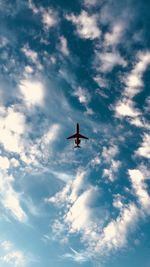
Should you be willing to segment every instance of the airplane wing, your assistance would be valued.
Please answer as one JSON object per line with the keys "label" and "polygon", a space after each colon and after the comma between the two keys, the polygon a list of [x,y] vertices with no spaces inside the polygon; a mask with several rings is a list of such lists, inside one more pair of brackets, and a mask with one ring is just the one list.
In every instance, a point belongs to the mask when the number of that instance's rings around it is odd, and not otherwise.
{"label": "airplane wing", "polygon": [[79,135],[78,134],[79,138],[88,139],[90,139],[85,136],[80,134]]}
{"label": "airplane wing", "polygon": [[71,136],[66,139],[76,138],[77,136],[77,134],[75,134]]}

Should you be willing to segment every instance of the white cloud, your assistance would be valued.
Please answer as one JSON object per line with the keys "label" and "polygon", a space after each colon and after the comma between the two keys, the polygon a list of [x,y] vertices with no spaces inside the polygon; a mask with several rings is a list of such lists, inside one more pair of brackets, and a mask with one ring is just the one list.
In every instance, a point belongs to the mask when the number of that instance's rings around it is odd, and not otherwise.
{"label": "white cloud", "polygon": [[45,8],[41,7],[37,8],[32,1],[33,0],[28,0],[29,7],[35,15],[36,14],[40,14],[44,28],[46,31],[50,29],[50,28],[55,26],[57,23],[58,19],[55,11],[49,8]]}
{"label": "white cloud", "polygon": [[140,116],[140,112],[134,107],[134,102],[132,100],[124,98],[124,99],[121,100],[117,102],[115,109],[116,109],[116,115],[117,117],[124,116],[122,117],[126,116],[136,118],[139,114]]}
{"label": "white cloud", "polygon": [[27,79],[23,80],[21,80],[19,85],[20,93],[22,94],[24,102],[25,102],[27,106],[43,105],[45,93],[45,90],[43,84],[39,81],[38,81]]}
{"label": "white cloud", "polygon": [[41,9],[42,13],[41,11],[42,19],[42,21],[46,30],[48,30],[52,27],[56,25],[57,21],[55,12],[53,10],[49,9],[45,10],[47,9]]}
{"label": "white cloud", "polygon": [[9,188],[7,192],[7,196],[6,194],[2,201],[2,202],[5,208],[11,211],[12,215],[20,221],[22,222],[23,221],[26,219],[26,215],[21,206],[20,205],[20,199],[19,194],[18,194],[11,188]]}
{"label": "white cloud", "polygon": [[98,61],[98,65],[97,69],[103,72],[108,72],[112,71],[112,70],[115,66],[119,65],[123,67],[126,67],[127,65],[127,61],[122,57],[121,56],[118,52],[106,52],[100,53],[96,52],[96,60],[100,61],[100,64]]}
{"label": "white cloud", "polygon": [[42,138],[42,142],[46,145],[51,143],[55,140],[56,140],[57,137],[60,129],[60,125],[58,124],[53,124],[43,136]]}
{"label": "white cloud", "polygon": [[121,162],[118,160],[111,160],[111,162],[110,167],[106,169],[106,168],[104,169],[103,174],[104,177],[108,177],[109,180],[113,182],[116,178],[117,174],[118,171],[121,165]]}
{"label": "white cloud", "polygon": [[[148,127],[150,126],[146,123],[142,123],[143,117],[141,113],[135,106],[133,99],[138,93],[140,93],[144,85],[142,79],[143,75],[147,68],[150,63],[150,51],[146,51],[146,52],[139,52],[136,58],[136,62],[134,63],[132,71],[126,75],[125,79],[125,88],[122,94],[122,100],[119,100],[116,104],[115,108],[116,114],[116,116],[123,117],[130,117],[134,119],[129,120],[130,123],[138,127]],[[141,117],[138,116],[140,115]]]}
{"label": "white cloud", "polygon": [[8,251],[13,247],[13,244],[8,240],[3,241],[0,245],[0,246],[3,250]]}
{"label": "white cloud", "polygon": [[28,0],[29,7],[33,12],[33,13],[37,14],[39,12],[38,8],[35,8],[37,7],[33,4],[32,0]]}
{"label": "white cloud", "polygon": [[66,259],[70,259],[78,263],[80,263],[80,264],[85,262],[89,260],[89,253],[85,252],[87,251],[78,252],[75,250],[71,248],[72,253],[70,253],[70,252],[63,255],[63,258]]}
{"label": "white cloud", "polygon": [[112,144],[113,145],[107,146],[109,147],[104,146],[102,151],[102,155],[101,155],[105,162],[110,163],[113,157],[114,158],[119,152],[118,148],[117,146]]}
{"label": "white cloud", "polygon": [[127,244],[127,238],[129,230],[136,224],[138,217],[138,211],[137,207],[133,204],[132,203],[127,206],[123,207],[121,212],[117,219],[110,222],[108,224],[103,230],[103,232],[100,237],[96,247],[96,251],[101,250],[105,253],[115,248],[116,249],[123,247]]}
{"label": "white cloud", "polygon": [[13,177],[8,175],[4,173],[0,173],[0,188],[1,194],[0,192],[1,198],[1,202],[3,206],[6,210],[10,211],[10,214],[13,215],[14,218],[21,222],[25,221],[27,217],[20,204],[20,194],[14,191],[12,184],[14,180],[14,178]]}
{"label": "white cloud", "polygon": [[27,46],[24,46],[21,50],[25,55],[25,56],[35,63],[36,63],[38,59],[38,55],[37,52],[36,52],[32,50],[26,45]]}
{"label": "white cloud", "polygon": [[107,81],[103,78],[101,76],[97,75],[98,76],[94,77],[94,81],[97,83],[100,88],[106,88],[108,85]]}
{"label": "white cloud", "polygon": [[140,170],[136,169],[132,169],[134,170],[128,170],[129,174],[132,184],[133,190],[134,188],[135,193],[137,196],[141,205],[144,210],[149,212],[150,204],[150,198],[147,191],[147,187],[145,181],[144,175],[142,174]]}
{"label": "white cloud", "polygon": [[99,37],[101,33],[101,32],[98,26],[97,25],[97,20],[95,15],[90,16],[86,11],[82,11],[80,15],[78,16],[72,15],[74,14],[68,15],[67,14],[66,19],[71,21],[75,24],[77,28],[77,32],[80,37],[86,39],[90,39],[92,40]]}
{"label": "white cloud", "polygon": [[1,107],[0,114],[0,118],[1,122],[0,127],[0,143],[3,144],[4,147],[7,151],[20,153],[23,149],[23,143],[21,139],[21,135],[25,132],[26,127],[25,120],[25,116],[21,112],[15,111],[15,108],[13,107],[9,107],[8,109],[3,107]]}
{"label": "white cloud", "polygon": [[32,67],[28,65],[24,67],[26,68],[23,70],[25,70],[25,74],[32,74],[34,71]]}
{"label": "white cloud", "polygon": [[100,156],[96,156],[93,160],[92,158],[91,164],[94,168],[96,165],[100,165],[101,161]]}
{"label": "white cloud", "polygon": [[[20,50],[23,52],[30,62],[34,63],[37,69],[41,70],[43,68],[40,62],[39,61],[38,53],[35,51],[31,49],[30,49],[28,45],[26,45]],[[30,75],[33,71],[33,68],[30,66],[26,66],[25,69],[26,73],[30,73]]]}
{"label": "white cloud", "polygon": [[25,261],[25,257],[23,253],[20,251],[12,251],[7,254],[1,257],[0,256],[1,261],[6,262],[4,263],[10,264],[15,267],[20,267],[24,266]]}
{"label": "white cloud", "polygon": [[60,51],[61,51],[63,55],[68,56],[69,55],[69,51],[68,47],[67,40],[64,36],[61,36],[60,39]]}
{"label": "white cloud", "polygon": [[148,159],[150,159],[150,135],[148,134],[144,134],[143,139],[143,140],[140,147],[139,147],[135,153],[136,153],[136,155],[144,157]]}
{"label": "white cloud", "polygon": [[113,25],[112,30],[111,28],[111,32],[107,32],[104,37],[104,47],[109,46],[113,46],[117,45],[120,41],[121,37],[123,33],[123,30],[124,28],[122,24],[118,22],[117,24]]}
{"label": "white cloud", "polygon": [[87,90],[83,88],[79,87],[78,87],[74,93],[74,95],[78,97],[79,102],[83,104],[88,104],[90,100],[91,97],[90,96]]}
{"label": "white cloud", "polygon": [[2,170],[6,170],[9,169],[10,165],[10,163],[7,157],[4,157],[0,156],[0,167]]}
{"label": "white cloud", "polygon": [[143,74],[146,70],[148,66],[150,63],[150,52],[140,52],[137,56],[136,63],[133,68],[133,69],[129,75],[127,75],[126,80],[126,86],[125,91],[124,93],[127,97],[132,98],[141,91],[142,86],[143,88],[143,83],[142,78]]}

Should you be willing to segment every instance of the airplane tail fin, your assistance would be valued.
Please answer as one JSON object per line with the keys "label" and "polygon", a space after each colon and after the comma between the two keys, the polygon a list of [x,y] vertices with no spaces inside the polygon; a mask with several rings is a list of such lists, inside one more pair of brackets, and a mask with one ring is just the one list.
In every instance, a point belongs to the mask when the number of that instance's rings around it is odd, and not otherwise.
{"label": "airplane tail fin", "polygon": [[78,145],[76,146],[73,147],[75,148],[82,148]]}

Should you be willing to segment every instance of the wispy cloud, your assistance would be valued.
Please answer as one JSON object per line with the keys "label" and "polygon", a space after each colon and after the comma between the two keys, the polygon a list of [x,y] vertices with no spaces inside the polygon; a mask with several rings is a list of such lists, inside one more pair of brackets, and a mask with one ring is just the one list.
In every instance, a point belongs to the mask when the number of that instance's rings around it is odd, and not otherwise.
{"label": "wispy cloud", "polygon": [[1,197],[1,202],[4,208],[10,212],[10,216],[11,215],[16,219],[21,222],[25,222],[27,218],[27,216],[22,207],[21,208],[20,194],[15,191],[13,187],[14,178],[6,173],[5,172],[0,174],[0,179]]}
{"label": "wispy cloud", "polygon": [[77,29],[77,33],[81,38],[94,40],[95,39],[101,36],[101,31],[98,26],[97,23],[97,19],[95,15],[89,15],[86,11],[82,11],[80,15],[78,16],[73,15],[75,14],[68,15],[67,14],[66,19],[70,21],[75,25]]}
{"label": "wispy cloud", "polygon": [[51,28],[55,26],[58,22],[57,13],[53,10],[49,8],[45,8],[41,6],[40,7],[36,7],[36,5],[32,2],[34,1],[30,0],[28,2],[29,7],[35,15],[38,14],[41,16],[41,20],[45,31],[47,31]]}
{"label": "wispy cloud", "polygon": [[106,72],[111,72],[114,67],[120,65],[118,66],[126,67],[127,65],[127,61],[117,52],[97,52],[96,50],[96,58],[97,66],[97,70],[105,73]]}
{"label": "wispy cloud", "polygon": [[67,39],[63,36],[61,36],[60,39],[60,50],[64,56],[69,56],[69,52],[70,53],[68,48]]}

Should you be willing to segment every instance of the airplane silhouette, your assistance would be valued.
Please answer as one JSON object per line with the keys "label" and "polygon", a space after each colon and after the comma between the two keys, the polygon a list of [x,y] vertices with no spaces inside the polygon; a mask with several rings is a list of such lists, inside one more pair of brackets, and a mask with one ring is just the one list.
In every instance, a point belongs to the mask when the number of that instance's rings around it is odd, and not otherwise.
{"label": "airplane silhouette", "polygon": [[75,140],[75,144],[77,144],[73,147],[76,148],[80,148],[79,143],[80,145],[81,140],[79,140],[83,138],[84,139],[90,139],[85,136],[80,134],[79,125],[79,123],[77,123],[76,128],[76,133],[73,135],[67,138],[67,139],[71,139],[74,138]]}

